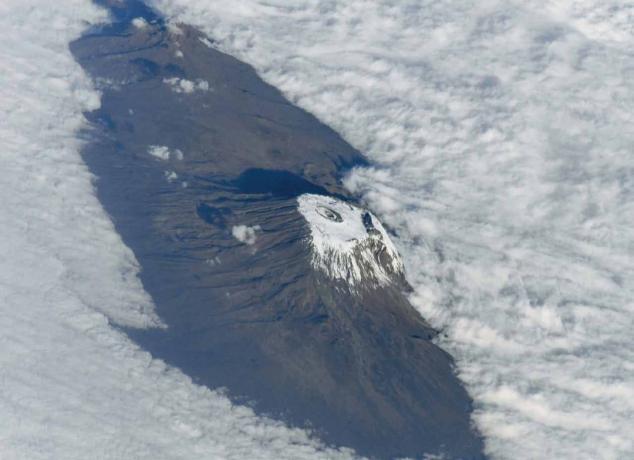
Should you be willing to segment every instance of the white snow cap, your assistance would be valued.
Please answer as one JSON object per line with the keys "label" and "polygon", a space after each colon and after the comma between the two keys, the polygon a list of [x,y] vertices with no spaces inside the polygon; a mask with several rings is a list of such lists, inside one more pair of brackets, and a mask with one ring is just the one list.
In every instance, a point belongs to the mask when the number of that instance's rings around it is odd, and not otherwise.
{"label": "white snow cap", "polygon": [[347,281],[354,291],[361,282],[372,287],[387,285],[394,276],[403,274],[403,263],[393,243],[379,220],[369,211],[333,197],[305,193],[298,198],[299,210],[310,226],[310,244],[312,251],[312,262],[314,267],[326,273],[330,278]]}

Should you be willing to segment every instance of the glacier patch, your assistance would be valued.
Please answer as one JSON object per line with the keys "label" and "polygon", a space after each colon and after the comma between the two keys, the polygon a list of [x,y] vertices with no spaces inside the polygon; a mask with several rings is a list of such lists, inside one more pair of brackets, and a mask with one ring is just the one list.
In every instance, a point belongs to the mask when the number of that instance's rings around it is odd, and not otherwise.
{"label": "glacier patch", "polygon": [[320,270],[332,279],[345,281],[355,291],[363,284],[370,287],[383,286],[395,279],[403,276],[404,267],[397,250],[380,221],[369,211],[344,201],[331,197],[312,194],[303,194],[298,199],[299,211],[309,224],[310,232],[309,242],[312,253],[311,262],[316,269]]}

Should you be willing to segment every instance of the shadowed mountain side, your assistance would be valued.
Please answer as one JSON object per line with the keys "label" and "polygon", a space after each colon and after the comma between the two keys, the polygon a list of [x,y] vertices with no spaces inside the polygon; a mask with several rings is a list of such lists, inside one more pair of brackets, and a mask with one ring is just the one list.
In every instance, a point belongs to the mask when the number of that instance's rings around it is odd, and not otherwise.
{"label": "shadowed mountain side", "polygon": [[[208,46],[208,39],[186,25],[170,29],[135,2],[127,4],[149,20],[145,27],[134,27],[123,8],[116,15],[123,23],[96,30],[70,45],[73,53],[102,91],[102,108],[86,115],[93,124],[83,156],[97,178],[98,196],[142,266],[142,280],[167,328],[163,330],[129,330],[129,334],[151,353],[186,372],[195,381],[213,388],[226,387],[235,401],[252,403],[256,411],[276,416],[296,426],[309,426],[327,443],[352,447],[361,454],[379,458],[445,453],[449,458],[482,458],[482,441],[470,426],[471,401],[452,371],[452,359],[429,340],[435,333],[407,302],[402,282],[381,287],[363,286],[354,294],[344,282],[330,279],[311,264],[310,231],[297,206],[297,196],[304,193],[328,194],[351,200],[339,180],[348,167],[366,163],[363,157],[328,127],[284,99],[278,91],[261,81],[250,67]],[[252,230],[252,240],[238,240],[235,230],[242,225]]]}

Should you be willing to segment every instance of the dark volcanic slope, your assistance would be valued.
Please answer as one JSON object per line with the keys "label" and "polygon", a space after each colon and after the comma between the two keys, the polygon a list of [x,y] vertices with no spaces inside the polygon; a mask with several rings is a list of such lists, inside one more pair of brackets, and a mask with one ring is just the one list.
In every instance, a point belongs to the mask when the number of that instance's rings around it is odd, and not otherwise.
{"label": "dark volcanic slope", "polygon": [[[451,370],[452,359],[428,340],[434,333],[406,301],[401,278],[383,287],[363,286],[355,294],[341,281],[333,281],[311,266],[308,225],[297,209],[297,195],[304,193],[328,194],[350,199],[338,180],[345,169],[365,161],[361,155],[315,118],[290,104],[277,90],[261,81],[250,67],[213,49],[205,37],[186,25],[171,30],[138,3],[130,3],[114,12],[120,23],[94,31],[71,45],[75,57],[103,89],[102,108],[87,115],[95,127],[83,156],[98,179],[98,194],[117,228],[142,265],[142,280],[168,330],[128,331],[144,347],[208,387],[227,387],[235,400],[252,402],[258,412],[279,417],[297,426],[311,426],[328,443],[353,447],[361,454],[384,458],[446,452],[449,458],[481,458],[482,442],[470,427],[471,401]],[[255,244],[243,244],[231,232],[236,225],[260,226]],[[150,146],[167,146],[172,156],[163,160],[147,153]],[[128,22],[134,15],[143,15],[152,23],[141,29]]]}

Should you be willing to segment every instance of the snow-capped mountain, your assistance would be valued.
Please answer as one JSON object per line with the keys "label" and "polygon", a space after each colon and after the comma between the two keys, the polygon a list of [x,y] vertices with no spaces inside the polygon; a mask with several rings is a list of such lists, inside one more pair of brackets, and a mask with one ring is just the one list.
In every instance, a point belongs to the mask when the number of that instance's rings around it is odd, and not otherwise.
{"label": "snow-capped mountain", "polygon": [[403,273],[404,269],[403,263],[394,245],[382,224],[370,211],[333,197],[311,194],[304,194],[298,197],[298,209],[307,222],[310,229],[309,243],[312,254],[312,263],[315,268],[323,272],[331,279],[345,281],[355,292],[361,285],[372,288],[385,285],[396,280],[401,281],[404,277]]}

